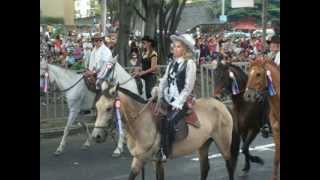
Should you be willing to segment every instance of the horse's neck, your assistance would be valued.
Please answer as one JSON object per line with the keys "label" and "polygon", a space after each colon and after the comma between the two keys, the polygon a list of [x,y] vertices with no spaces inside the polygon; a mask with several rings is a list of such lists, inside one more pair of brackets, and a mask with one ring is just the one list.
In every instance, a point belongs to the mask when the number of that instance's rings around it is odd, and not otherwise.
{"label": "horse's neck", "polygon": [[57,66],[48,64],[49,68],[49,77],[54,79],[54,80],[57,84],[59,88],[60,89],[64,89],[68,88],[79,79],[81,75],[75,73],[75,72],[65,69],[62,68]]}
{"label": "horse's neck", "polygon": [[270,63],[266,64],[266,69],[270,70],[271,74],[272,81],[277,94],[280,96],[280,71],[276,65],[272,64],[268,64]]}
{"label": "horse's neck", "polygon": [[128,127],[128,132],[135,140],[136,141],[143,140],[142,134],[141,132],[145,131],[150,131],[150,128],[155,127],[154,120],[153,122],[151,118],[144,118],[145,112],[149,110],[148,108],[146,109],[142,112],[140,112],[144,106],[145,105],[140,104],[128,96],[120,92],[119,91],[119,96],[121,103],[121,111],[125,117],[125,120]]}
{"label": "horse's neck", "polygon": [[[115,70],[114,74],[116,78],[116,79],[120,84],[123,83],[125,84],[121,85],[122,88],[127,89],[138,95],[139,95],[137,87],[135,82],[134,79],[132,79],[129,81],[128,80],[132,77],[120,64],[116,63],[115,66]],[[126,82],[127,80],[128,82]],[[124,83],[125,82],[127,83]]]}
{"label": "horse's neck", "polygon": [[[274,96],[269,96],[268,100],[270,105],[270,108],[274,110],[272,111],[275,111],[275,114],[279,115],[280,111],[280,72],[278,68],[275,65],[271,64],[266,64],[266,68],[271,71],[271,76],[276,93],[276,95]],[[277,118],[277,119],[281,120],[278,118]]]}

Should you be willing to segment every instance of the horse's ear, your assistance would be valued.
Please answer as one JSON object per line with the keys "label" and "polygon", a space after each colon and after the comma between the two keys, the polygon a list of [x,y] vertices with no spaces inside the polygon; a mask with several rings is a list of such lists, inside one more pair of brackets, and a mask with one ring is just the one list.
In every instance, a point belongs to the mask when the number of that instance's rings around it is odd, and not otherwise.
{"label": "horse's ear", "polygon": [[110,87],[109,94],[111,97],[115,97],[117,94],[118,89],[119,87],[119,83],[117,83],[117,85],[111,88]]}
{"label": "horse's ear", "polygon": [[116,89],[116,91],[118,91],[120,84],[119,86],[119,82],[117,82]]}
{"label": "horse's ear", "polygon": [[114,64],[117,62],[118,62],[118,57],[120,56],[117,55],[115,56],[114,56],[112,60]]}

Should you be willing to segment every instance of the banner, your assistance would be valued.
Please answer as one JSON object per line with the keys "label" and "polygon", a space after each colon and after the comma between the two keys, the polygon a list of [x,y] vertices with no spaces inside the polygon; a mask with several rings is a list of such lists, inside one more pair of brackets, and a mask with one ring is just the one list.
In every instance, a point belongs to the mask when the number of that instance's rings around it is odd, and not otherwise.
{"label": "banner", "polygon": [[231,7],[234,8],[239,8],[250,7],[254,7],[254,0],[231,0]]}

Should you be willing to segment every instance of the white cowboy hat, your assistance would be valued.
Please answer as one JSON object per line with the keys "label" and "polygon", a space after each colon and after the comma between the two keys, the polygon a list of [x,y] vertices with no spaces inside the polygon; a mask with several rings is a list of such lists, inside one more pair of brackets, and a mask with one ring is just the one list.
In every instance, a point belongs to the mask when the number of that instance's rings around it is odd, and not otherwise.
{"label": "white cowboy hat", "polygon": [[178,36],[176,35],[171,35],[170,38],[172,41],[180,41],[186,45],[188,49],[189,48],[193,53],[194,49],[195,41],[191,35],[187,34],[183,34]]}

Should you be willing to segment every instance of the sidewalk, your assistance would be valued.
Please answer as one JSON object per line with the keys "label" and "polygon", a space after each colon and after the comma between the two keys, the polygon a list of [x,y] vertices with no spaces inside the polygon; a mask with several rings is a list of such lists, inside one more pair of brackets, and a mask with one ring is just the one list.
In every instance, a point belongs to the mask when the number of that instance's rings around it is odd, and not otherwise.
{"label": "sidewalk", "polygon": [[[61,137],[63,134],[64,129],[67,122],[67,120],[66,119],[62,119],[60,120],[50,120],[40,121],[40,138],[52,138]],[[69,135],[73,135],[79,133],[85,132],[84,128],[77,122],[75,122],[74,125],[71,126],[69,133]],[[88,124],[90,130],[92,130],[94,126],[94,120],[91,120],[89,119],[93,117],[85,117]]]}

